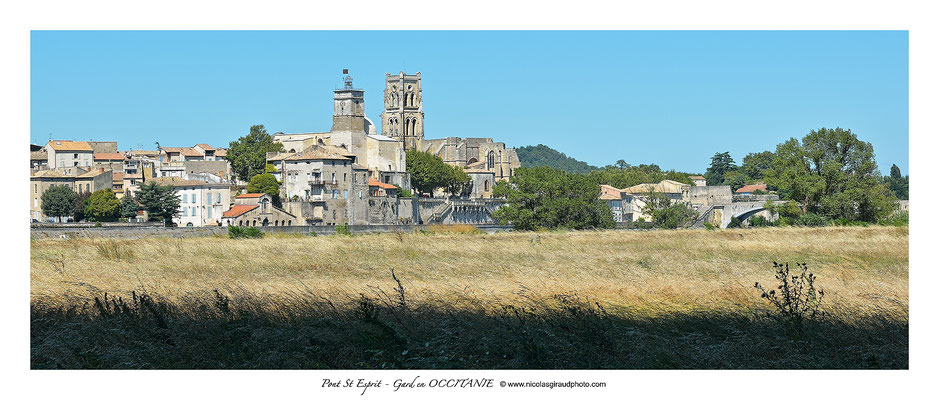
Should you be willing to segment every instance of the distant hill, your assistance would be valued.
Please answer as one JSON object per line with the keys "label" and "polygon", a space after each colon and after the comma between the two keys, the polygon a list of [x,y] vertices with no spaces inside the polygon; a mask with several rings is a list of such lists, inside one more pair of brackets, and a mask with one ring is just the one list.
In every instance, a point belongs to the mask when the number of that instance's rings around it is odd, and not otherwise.
{"label": "distant hill", "polygon": [[585,162],[577,160],[547,146],[540,144],[536,146],[527,146],[515,148],[522,167],[548,166],[557,169],[572,173],[586,173],[598,169],[597,167],[590,165]]}

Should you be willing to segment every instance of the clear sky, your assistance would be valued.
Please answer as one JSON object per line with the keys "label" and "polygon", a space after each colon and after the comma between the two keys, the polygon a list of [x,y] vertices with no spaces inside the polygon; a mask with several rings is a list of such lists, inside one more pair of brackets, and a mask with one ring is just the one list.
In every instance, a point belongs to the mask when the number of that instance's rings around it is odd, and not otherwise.
{"label": "clear sky", "polygon": [[281,31],[34,31],[31,35],[31,143],[44,144],[48,139],[117,140],[120,150],[161,146],[189,146],[202,142],[219,148],[247,133],[251,124],[264,124],[269,133],[326,131],[331,127],[332,91],[341,85],[341,68],[349,68],[356,86],[365,90],[367,115],[379,125],[385,73],[422,72],[426,138],[489,137],[515,147],[542,143],[598,167],[623,159],[631,164],[650,163],[689,172],[704,172],[714,152],[729,151],[739,165],[747,153],[775,149],[776,144],[821,127],[846,127],[874,146],[880,169],[886,173],[894,162],[907,174],[909,161],[909,72],[908,34],[904,31],[845,32],[841,31],[750,32],[746,31],[593,31],[587,32],[473,31]]}

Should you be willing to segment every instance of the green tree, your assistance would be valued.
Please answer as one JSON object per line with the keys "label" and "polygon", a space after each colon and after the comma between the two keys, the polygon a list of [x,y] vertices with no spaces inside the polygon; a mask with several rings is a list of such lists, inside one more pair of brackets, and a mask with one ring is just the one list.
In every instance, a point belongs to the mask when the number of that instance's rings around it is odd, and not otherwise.
{"label": "green tree", "polygon": [[588,174],[589,179],[599,185],[601,184],[608,185],[619,188],[624,188],[645,183],[657,183],[666,179],[691,184],[690,174],[673,170],[663,171],[657,164],[642,164],[638,166],[631,166],[624,163],[624,165],[618,165],[608,166],[602,169],[593,171]]}
{"label": "green tree", "polygon": [[101,189],[96,191],[90,196],[88,204],[84,211],[86,218],[93,221],[114,221],[120,214],[120,202],[114,193],[111,189]]}
{"label": "green tree", "polygon": [[163,219],[169,223],[179,214],[180,199],[175,193],[171,185],[161,185],[151,180],[141,186],[136,195],[136,199],[149,214],[151,220]]}
{"label": "green tree", "polygon": [[445,164],[441,158],[429,153],[413,149],[406,151],[406,169],[410,174],[412,188],[420,193],[432,194],[436,188],[447,188],[456,175],[450,165]]}
{"label": "green tree", "polygon": [[751,182],[764,180],[764,171],[772,168],[775,155],[773,152],[767,151],[756,153],[750,153],[744,157],[740,170],[747,178]]}
{"label": "green tree", "polygon": [[280,185],[274,176],[268,173],[262,173],[264,174],[259,174],[252,177],[247,188],[247,193],[265,193],[271,196],[275,207],[281,207],[280,195]]}
{"label": "green tree", "polygon": [[909,176],[904,176],[902,175],[899,167],[895,164],[893,164],[889,176],[884,178],[885,182],[897,198],[903,200],[909,200]]}
{"label": "green tree", "polygon": [[734,170],[736,171],[730,171],[724,174],[724,179],[722,184],[731,186],[731,190],[734,191],[746,185],[747,180],[747,176],[741,172]]}
{"label": "green tree", "polygon": [[880,177],[874,157],[873,145],[860,140],[850,130],[821,128],[813,130],[800,141],[792,138],[777,146],[772,168],[764,172],[768,186],[777,187],[782,198],[802,202],[802,214],[810,212],[831,219],[874,222],[886,216],[893,209],[894,197]]}
{"label": "green tree", "polygon": [[274,142],[273,136],[268,134],[262,125],[252,125],[249,131],[249,134],[229,143],[229,149],[227,153],[227,157],[231,166],[234,175],[243,181],[249,181],[253,176],[266,172],[266,152],[274,152],[283,151],[283,145],[278,142]]}
{"label": "green tree", "polygon": [[504,181],[498,183],[493,190],[494,196],[505,198],[508,204],[495,212],[493,216],[502,223],[512,223],[517,230],[534,230],[540,228],[566,228],[570,229],[611,228],[615,226],[611,211],[607,205],[598,199],[599,186],[583,174],[573,174],[543,166],[532,168],[519,168],[508,182]]}
{"label": "green tree", "polygon": [[75,209],[75,205],[79,200],[78,194],[69,187],[65,185],[53,185],[41,194],[41,208],[43,213],[48,216],[56,218],[61,222],[63,217],[72,216]]}
{"label": "green tree", "polygon": [[132,218],[136,216],[140,206],[134,199],[130,193],[126,193],[122,198],[120,202],[120,213],[121,217],[126,218]]}
{"label": "green tree", "polygon": [[459,196],[464,196],[469,195],[469,193],[472,189],[472,184],[470,176],[461,168],[457,166],[450,166],[450,175],[446,182],[446,191],[452,195]]}
{"label": "green tree", "polygon": [[73,221],[80,221],[85,220],[89,218],[86,214],[85,210],[86,210],[90,202],[91,192],[84,192],[79,194],[74,206],[72,214]]}
{"label": "green tree", "polygon": [[722,153],[715,153],[711,160],[711,164],[704,176],[708,186],[721,185],[724,181],[724,176],[727,172],[734,171],[737,169],[735,162],[728,152]]}
{"label": "green tree", "polygon": [[649,215],[654,225],[659,228],[672,229],[689,226],[693,223],[697,213],[685,204],[678,202],[674,202],[662,193],[650,192],[647,198],[646,204],[642,208],[643,214]]}

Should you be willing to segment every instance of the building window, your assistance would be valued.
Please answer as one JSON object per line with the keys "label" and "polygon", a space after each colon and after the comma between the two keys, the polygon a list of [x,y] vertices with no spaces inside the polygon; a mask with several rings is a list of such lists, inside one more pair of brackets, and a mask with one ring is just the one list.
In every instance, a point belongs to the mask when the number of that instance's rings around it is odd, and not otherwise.
{"label": "building window", "polygon": [[34,193],[38,193],[38,184],[34,184]]}
{"label": "building window", "polygon": [[208,218],[212,218],[212,209],[210,206],[207,210],[207,216]]}
{"label": "building window", "polygon": [[216,194],[216,202],[217,204],[221,204],[221,195],[218,191]]}
{"label": "building window", "polygon": [[343,198],[346,199],[348,198],[348,192],[349,191],[345,190],[343,192]]}

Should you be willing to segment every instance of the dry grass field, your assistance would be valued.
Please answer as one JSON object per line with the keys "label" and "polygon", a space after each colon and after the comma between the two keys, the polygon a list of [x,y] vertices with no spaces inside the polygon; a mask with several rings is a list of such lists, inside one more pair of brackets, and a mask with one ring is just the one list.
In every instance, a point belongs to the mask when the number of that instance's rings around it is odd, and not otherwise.
{"label": "dry grass field", "polygon": [[[909,243],[907,227],[749,228],[723,231],[617,231],[472,234],[430,233],[306,237],[270,235],[262,239],[194,238],[35,240],[31,242],[32,368],[907,368]],[[822,317],[798,335],[784,330],[753,282],[774,287],[772,262],[806,262],[826,293]]]}

